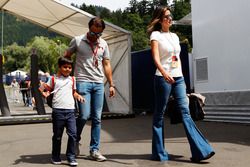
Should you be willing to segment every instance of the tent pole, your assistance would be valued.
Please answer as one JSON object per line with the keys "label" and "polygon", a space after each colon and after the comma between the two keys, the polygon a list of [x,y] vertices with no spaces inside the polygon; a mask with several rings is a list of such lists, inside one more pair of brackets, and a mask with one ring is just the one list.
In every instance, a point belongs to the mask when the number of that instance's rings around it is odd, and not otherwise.
{"label": "tent pole", "polygon": [[2,71],[3,63],[2,59],[3,57],[1,53],[0,55],[0,95],[1,93],[0,100],[0,104],[1,112],[3,116],[9,116],[11,115],[10,112],[6,96],[3,84],[3,69]]}
{"label": "tent pole", "polygon": [[1,28],[1,35],[2,33],[1,38],[1,53],[3,57],[3,35],[4,29],[3,31],[4,25],[3,27],[4,21],[4,10],[3,9],[1,11],[2,15],[2,19],[1,23],[2,21]]}
{"label": "tent pole", "polygon": [[41,94],[39,90],[39,82],[40,82],[38,78],[38,57],[35,49],[32,50],[31,59],[31,87],[32,95],[34,96],[36,104],[36,107],[38,115],[46,115],[46,112],[44,106],[43,100]]}
{"label": "tent pole", "polygon": [[0,62],[0,95],[1,93],[0,100],[0,104],[1,112],[3,116],[9,116],[11,115],[10,112],[6,96],[3,84],[3,76],[2,78],[3,74],[3,27],[4,15],[4,11],[2,8],[1,12],[2,10],[2,26],[1,24],[2,30],[1,38],[2,42],[1,40],[1,45]]}

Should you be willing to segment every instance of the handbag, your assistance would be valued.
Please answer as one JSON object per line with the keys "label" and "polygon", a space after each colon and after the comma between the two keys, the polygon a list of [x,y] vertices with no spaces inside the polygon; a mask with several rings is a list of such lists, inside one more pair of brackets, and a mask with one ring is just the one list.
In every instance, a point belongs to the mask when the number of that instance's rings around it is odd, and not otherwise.
{"label": "handbag", "polygon": [[[189,100],[189,109],[191,117],[194,121],[198,121],[203,120],[205,116],[205,112],[203,106],[204,108],[205,102],[204,104],[205,98],[205,97],[200,94],[192,93],[190,94],[188,94],[187,97]],[[177,124],[182,122],[182,116],[181,111],[177,109],[176,104],[176,102],[174,98],[172,97],[170,97],[167,106],[167,115],[170,119],[170,123],[173,124]]]}
{"label": "handbag", "polygon": [[192,119],[195,121],[203,120],[205,116],[204,105],[205,105],[199,97],[193,94],[192,94],[190,95],[189,96],[189,108]]}

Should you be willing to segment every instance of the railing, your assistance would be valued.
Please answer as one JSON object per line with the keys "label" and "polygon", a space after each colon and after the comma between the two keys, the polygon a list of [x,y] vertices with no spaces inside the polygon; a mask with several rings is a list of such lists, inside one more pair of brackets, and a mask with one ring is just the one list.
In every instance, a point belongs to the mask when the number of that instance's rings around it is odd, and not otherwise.
{"label": "railing", "polygon": [[206,121],[225,122],[239,123],[250,124],[250,105],[208,105],[204,107],[206,113],[205,118]]}

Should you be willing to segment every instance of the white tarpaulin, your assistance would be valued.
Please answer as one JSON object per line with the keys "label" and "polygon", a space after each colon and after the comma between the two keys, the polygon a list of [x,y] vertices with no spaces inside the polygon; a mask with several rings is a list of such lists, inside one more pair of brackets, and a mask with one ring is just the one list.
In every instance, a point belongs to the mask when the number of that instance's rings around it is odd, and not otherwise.
{"label": "white tarpaulin", "polygon": [[27,73],[27,72],[19,70],[14,70],[16,71],[13,71],[7,74],[7,75],[16,77],[25,78]]}
{"label": "white tarpaulin", "polygon": [[[47,29],[50,31],[56,32],[65,36],[71,38],[78,35],[85,34],[88,30],[88,23],[90,19],[94,16],[75,7],[66,5],[57,0],[0,0],[0,5],[1,9],[20,18],[22,18]],[[105,21],[106,25],[106,28],[103,33],[103,37],[108,43],[110,48],[111,56],[111,63],[113,70],[113,78],[116,85],[117,92],[116,97],[112,99],[112,100],[108,98],[108,94],[106,94],[106,98],[108,106],[108,110],[111,112],[120,113],[132,113],[131,70],[131,62],[130,58],[131,46],[131,33],[119,27]],[[105,86],[106,93],[108,93],[108,85]]]}

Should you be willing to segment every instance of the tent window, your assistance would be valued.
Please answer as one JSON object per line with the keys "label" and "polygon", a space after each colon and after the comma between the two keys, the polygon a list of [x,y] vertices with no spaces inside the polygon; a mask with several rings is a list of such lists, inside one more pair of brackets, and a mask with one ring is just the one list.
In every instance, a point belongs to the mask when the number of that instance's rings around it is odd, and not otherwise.
{"label": "tent window", "polygon": [[196,80],[199,81],[207,81],[208,79],[208,65],[207,58],[199,58],[201,59],[196,59]]}

